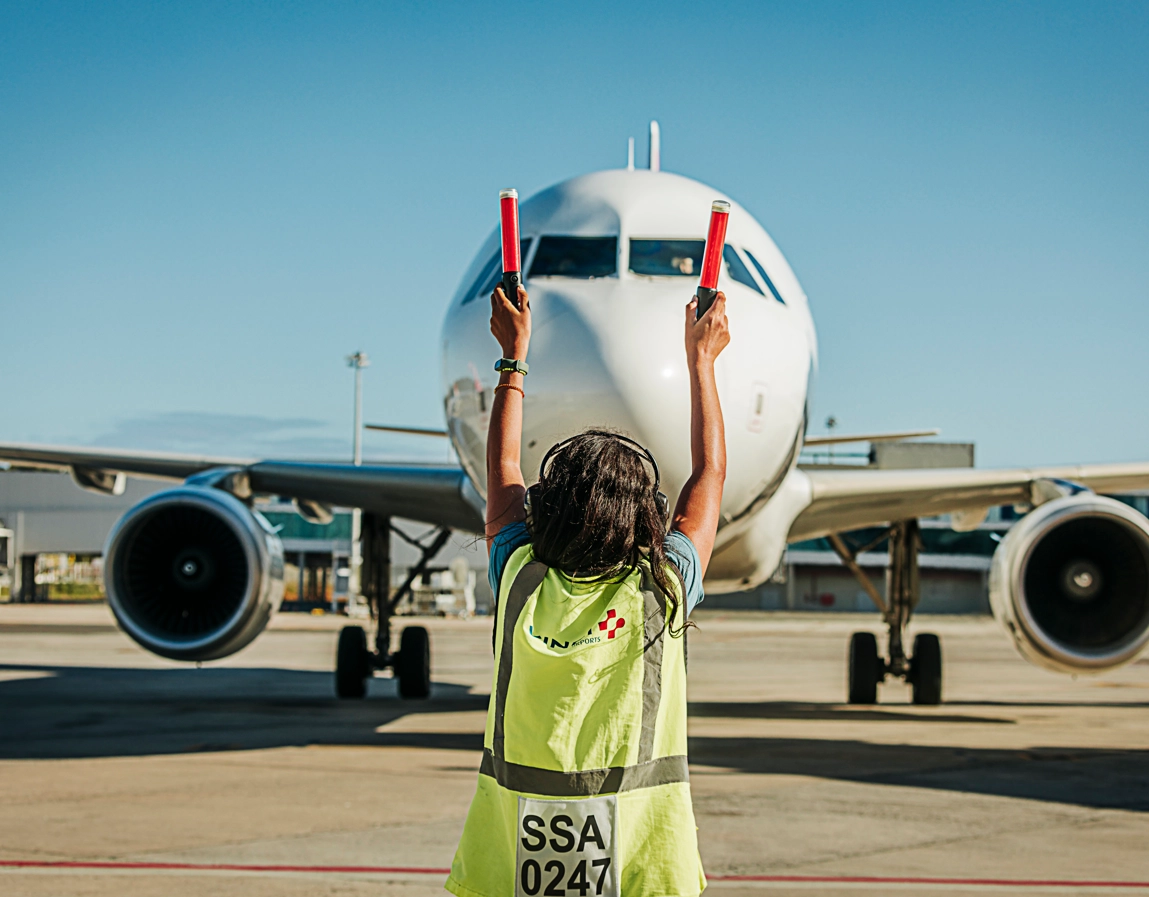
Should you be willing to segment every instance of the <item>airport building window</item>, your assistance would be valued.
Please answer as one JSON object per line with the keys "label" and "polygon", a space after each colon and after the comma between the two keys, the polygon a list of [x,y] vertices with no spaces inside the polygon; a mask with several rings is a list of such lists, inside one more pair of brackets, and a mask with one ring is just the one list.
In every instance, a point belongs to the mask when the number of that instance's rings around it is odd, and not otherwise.
{"label": "airport building window", "polygon": [[780,303],[786,305],[783,299],[762,265],[749,250],[744,250],[745,254],[757,271],[775,299]]}
{"label": "airport building window", "polygon": [[281,539],[351,540],[351,515],[347,513],[338,513],[334,515],[332,522],[325,524],[311,523],[295,512],[273,512],[267,511],[262,514],[273,527],[277,527],[277,533]]}
{"label": "airport building window", "polygon": [[[480,296],[489,296],[501,279],[502,273],[501,266],[502,262],[501,250],[496,252],[492,258],[482,270],[468,291],[461,304],[467,304]],[[520,258],[522,262],[526,261],[532,238],[525,238],[520,241]]]}
{"label": "airport building window", "polygon": [[733,247],[728,244],[724,246],[723,255],[730,277],[737,282],[749,287],[761,295],[765,295]]}
{"label": "airport building window", "polygon": [[1143,515],[1149,516],[1149,493],[1144,495],[1112,496],[1114,498],[1130,506]]}
{"label": "airport building window", "polygon": [[542,236],[529,273],[530,278],[545,276],[557,276],[575,278],[594,278],[611,276],[617,274],[617,237],[586,237]]}
{"label": "airport building window", "polygon": [[650,276],[696,276],[700,273],[705,244],[703,240],[675,240],[631,239],[629,269],[633,273]]}

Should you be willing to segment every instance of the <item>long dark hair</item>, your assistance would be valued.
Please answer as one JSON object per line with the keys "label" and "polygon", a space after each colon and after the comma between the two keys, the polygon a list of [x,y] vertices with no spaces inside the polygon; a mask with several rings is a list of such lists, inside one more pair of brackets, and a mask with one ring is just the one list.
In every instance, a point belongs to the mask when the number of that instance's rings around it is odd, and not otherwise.
{"label": "long dark hair", "polygon": [[531,497],[532,552],[537,560],[568,575],[589,578],[600,581],[619,581],[632,573],[645,558],[649,562],[653,579],[666,598],[672,634],[680,634],[684,626],[676,632],[672,626],[680,604],[667,572],[667,559],[663,545],[666,523],[655,496],[655,482],[638,450],[608,430],[589,429],[563,444],[548,460]]}

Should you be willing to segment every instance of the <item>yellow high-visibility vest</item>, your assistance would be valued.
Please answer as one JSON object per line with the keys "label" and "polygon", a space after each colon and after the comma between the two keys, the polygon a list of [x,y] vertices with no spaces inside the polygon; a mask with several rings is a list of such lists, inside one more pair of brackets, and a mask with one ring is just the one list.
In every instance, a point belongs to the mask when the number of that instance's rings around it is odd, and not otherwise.
{"label": "yellow high-visibility vest", "polygon": [[[666,602],[646,564],[618,583],[584,582],[564,575],[534,560],[529,544],[513,552],[502,577],[495,624],[495,666],[478,785],[445,888],[460,897],[539,897],[561,893],[567,897],[694,897],[705,888],[688,782],[684,640],[669,635]],[[680,578],[673,574],[679,605],[679,621],[686,610]]]}

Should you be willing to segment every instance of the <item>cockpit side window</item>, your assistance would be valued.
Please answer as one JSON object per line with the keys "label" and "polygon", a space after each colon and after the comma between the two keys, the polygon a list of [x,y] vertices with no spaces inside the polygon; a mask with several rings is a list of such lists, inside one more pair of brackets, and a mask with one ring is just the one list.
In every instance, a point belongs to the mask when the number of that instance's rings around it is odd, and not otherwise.
{"label": "cockpit side window", "polygon": [[631,239],[629,270],[637,274],[651,276],[696,276],[700,273],[705,244],[703,240],[677,240]]}
{"label": "cockpit side window", "polygon": [[[464,305],[469,303],[479,296],[486,296],[493,292],[502,275],[501,264],[502,266],[501,250],[499,250],[483,268],[460,304]],[[532,238],[523,238],[520,242],[520,260],[526,261]]]}
{"label": "cockpit side window", "polygon": [[618,237],[601,237],[542,236],[529,272],[529,277],[556,276],[575,278],[594,278],[611,276],[617,274],[617,259]]}
{"label": "cockpit side window", "polygon": [[780,303],[784,305],[786,304],[762,265],[750,251],[743,249],[746,255],[761,277],[775,299]]}
{"label": "cockpit side window", "polygon": [[765,294],[753,277],[735,250],[731,245],[725,244],[723,252],[723,258],[726,263],[728,271],[732,279],[750,288],[764,296]]}
{"label": "cockpit side window", "polygon": [[497,276],[502,273],[498,270],[501,266],[501,251],[497,251],[487,264],[483,266],[478,276],[469,288],[462,301],[462,305],[470,303],[482,292],[481,287],[489,281],[493,273]]}

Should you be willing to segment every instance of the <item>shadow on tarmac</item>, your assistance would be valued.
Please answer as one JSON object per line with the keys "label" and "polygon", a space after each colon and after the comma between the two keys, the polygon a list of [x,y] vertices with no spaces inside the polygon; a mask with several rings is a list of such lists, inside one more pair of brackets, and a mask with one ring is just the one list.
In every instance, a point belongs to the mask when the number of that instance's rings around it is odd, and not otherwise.
{"label": "shadow on tarmac", "polygon": [[1063,803],[1089,807],[1149,812],[1149,750],[1106,750],[1070,747],[1015,749],[996,749],[876,743],[854,740],[785,738],[692,737],[689,742],[692,775],[726,774],[730,771],[765,774],[807,776],[875,784],[934,789]]}
{"label": "shadow on tarmac", "polygon": [[[393,679],[373,679],[368,701],[340,701],[333,696],[333,675],[328,672],[244,668],[150,669],[0,665],[0,759],[27,759],[116,757],[317,745],[408,747],[471,752],[476,770],[483,737],[477,732],[379,732],[379,728],[406,716],[487,710],[487,697],[459,684],[436,682],[428,701],[398,700]],[[789,775],[952,791],[1149,812],[1149,750],[1104,750],[1072,747],[1014,750],[907,744],[883,744],[846,739],[697,736],[690,739],[690,757],[695,776],[738,773]],[[755,703],[692,703],[691,714],[708,717],[904,722],[997,723],[1003,721],[959,714],[938,715],[784,702]]]}
{"label": "shadow on tarmac", "polygon": [[792,702],[690,702],[688,709],[689,715],[696,717],[721,718],[864,722],[901,721],[944,723],[1013,724],[1012,720],[995,717],[931,713],[915,713],[856,706]]}
{"label": "shadow on tarmac", "polygon": [[344,701],[335,698],[333,673],[265,668],[186,667],[166,669],[0,665],[0,758],[13,759],[130,756],[314,745],[405,745],[481,751],[482,735],[442,733],[427,738],[399,733],[378,733],[376,729],[401,718],[421,714],[487,710],[487,695],[472,695],[466,686],[434,681],[430,700],[400,700],[394,679],[376,678],[369,681],[369,699]]}

